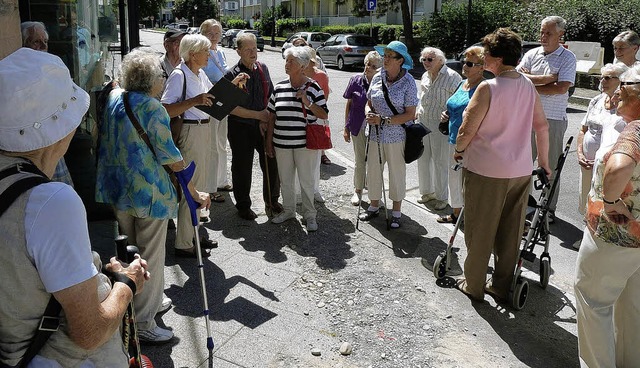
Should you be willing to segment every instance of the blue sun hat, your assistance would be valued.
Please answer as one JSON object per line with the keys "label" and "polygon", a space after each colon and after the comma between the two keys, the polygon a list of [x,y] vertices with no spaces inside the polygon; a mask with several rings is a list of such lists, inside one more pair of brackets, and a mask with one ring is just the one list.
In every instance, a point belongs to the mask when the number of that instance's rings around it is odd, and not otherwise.
{"label": "blue sun hat", "polygon": [[394,51],[400,55],[404,58],[404,62],[402,68],[409,70],[413,68],[413,62],[411,57],[408,52],[407,46],[403,43],[399,41],[391,41],[388,45],[384,46],[374,46],[375,50],[382,56],[384,56],[384,50],[387,49]]}

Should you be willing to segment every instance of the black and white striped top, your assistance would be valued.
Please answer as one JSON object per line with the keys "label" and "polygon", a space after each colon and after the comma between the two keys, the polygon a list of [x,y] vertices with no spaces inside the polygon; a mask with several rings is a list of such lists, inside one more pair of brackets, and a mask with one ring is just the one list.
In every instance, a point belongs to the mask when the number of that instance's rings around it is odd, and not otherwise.
{"label": "black and white striped top", "polygon": [[[294,88],[288,79],[276,84],[268,105],[268,111],[276,114],[276,119],[273,137],[273,147],[293,149],[306,147],[306,122],[312,123],[318,119],[309,108],[306,109],[307,116],[305,120],[302,101],[294,96],[300,88]],[[310,83],[305,83],[302,88],[307,87],[307,96],[315,104],[319,106],[328,112],[324,93],[318,83],[309,78]]]}

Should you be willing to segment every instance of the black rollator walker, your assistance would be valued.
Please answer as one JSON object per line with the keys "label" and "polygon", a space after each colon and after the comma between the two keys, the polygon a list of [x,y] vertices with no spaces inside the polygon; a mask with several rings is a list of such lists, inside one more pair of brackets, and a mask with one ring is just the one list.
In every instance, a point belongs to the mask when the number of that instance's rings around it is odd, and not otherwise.
{"label": "black rollator walker", "polygon": [[[558,160],[552,180],[550,182],[542,168],[536,169],[532,174],[538,178],[534,181],[534,188],[541,191],[538,202],[530,194],[525,224],[526,234],[514,274],[514,276],[510,290],[510,299],[512,307],[517,310],[521,310],[525,305],[529,289],[528,281],[521,275],[523,262],[525,260],[531,263],[535,262],[536,256],[533,250],[537,244],[545,247],[540,257],[539,275],[540,279],[540,286],[545,290],[549,281],[551,259],[549,253],[549,246],[550,236],[548,214],[550,210],[549,203],[557,190],[558,182],[572,142],[574,137],[570,137],[567,142],[563,151]],[[534,210],[532,217],[529,209]]]}
{"label": "black rollator walker", "polygon": [[[377,145],[378,157],[381,173],[382,191],[383,199],[383,203],[379,203],[379,210],[382,210],[387,203],[386,196],[384,180],[384,169],[382,161],[381,150],[381,141],[382,127],[379,128],[378,125],[375,125],[376,133],[378,137],[379,141]],[[368,159],[368,152],[370,143],[371,131],[367,137],[365,151],[365,181],[367,176],[366,171],[366,166]],[[362,206],[362,195],[361,193],[356,219],[356,229],[359,229],[360,214]],[[384,209],[387,230],[391,230],[388,212],[385,206]]]}

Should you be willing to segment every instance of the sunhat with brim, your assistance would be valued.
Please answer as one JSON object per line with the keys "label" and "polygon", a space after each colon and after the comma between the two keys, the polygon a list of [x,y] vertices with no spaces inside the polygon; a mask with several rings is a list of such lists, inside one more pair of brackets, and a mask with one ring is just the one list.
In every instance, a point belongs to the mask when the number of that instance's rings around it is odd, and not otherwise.
{"label": "sunhat with brim", "polygon": [[0,150],[11,152],[27,152],[50,146],[66,137],[78,127],[89,106],[89,95],[72,81],[68,69],[59,57],[42,51],[37,51],[27,48],[21,48],[0,61],[0,122]]}
{"label": "sunhat with brim", "polygon": [[384,46],[374,46],[375,50],[383,57],[385,49],[391,50],[397,53],[404,58],[404,62],[402,68],[409,70],[413,68],[413,62],[411,57],[408,52],[407,48],[405,44],[399,41],[391,41],[388,45]]}

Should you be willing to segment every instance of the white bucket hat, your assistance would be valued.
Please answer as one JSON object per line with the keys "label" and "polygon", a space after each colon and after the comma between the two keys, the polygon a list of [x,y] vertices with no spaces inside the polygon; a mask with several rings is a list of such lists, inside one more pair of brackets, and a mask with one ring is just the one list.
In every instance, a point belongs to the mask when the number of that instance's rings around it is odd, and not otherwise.
{"label": "white bucket hat", "polygon": [[65,137],[78,127],[89,106],[89,95],[72,81],[68,69],[59,57],[48,53],[27,48],[21,48],[0,61],[0,150],[12,152],[25,152],[39,149],[52,145]]}

